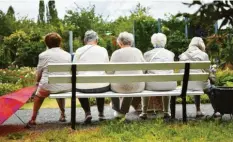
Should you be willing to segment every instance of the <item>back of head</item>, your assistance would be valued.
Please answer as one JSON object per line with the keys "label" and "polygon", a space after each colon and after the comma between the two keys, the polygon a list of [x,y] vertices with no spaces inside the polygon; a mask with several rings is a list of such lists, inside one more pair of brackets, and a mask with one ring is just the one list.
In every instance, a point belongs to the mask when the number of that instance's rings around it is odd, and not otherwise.
{"label": "back of head", "polygon": [[89,30],[85,32],[84,41],[85,44],[89,42],[96,41],[98,40],[98,35],[95,31],[91,30]]}
{"label": "back of head", "polygon": [[60,47],[61,45],[62,38],[61,37],[58,33],[54,32],[47,34],[45,37],[44,41],[47,47],[49,48]]}
{"label": "back of head", "polygon": [[203,38],[197,37],[193,37],[189,45],[189,47],[195,46],[199,48],[200,50],[205,51],[205,45],[203,40],[201,39]]}
{"label": "back of head", "polygon": [[152,45],[157,48],[164,48],[166,44],[167,40],[167,38],[165,34],[161,33],[156,33],[152,35],[151,40]]}
{"label": "back of head", "polygon": [[122,44],[126,46],[126,45],[131,46],[133,46],[134,41],[134,37],[133,34],[127,32],[123,32],[121,33],[120,33],[117,39],[117,42]]}

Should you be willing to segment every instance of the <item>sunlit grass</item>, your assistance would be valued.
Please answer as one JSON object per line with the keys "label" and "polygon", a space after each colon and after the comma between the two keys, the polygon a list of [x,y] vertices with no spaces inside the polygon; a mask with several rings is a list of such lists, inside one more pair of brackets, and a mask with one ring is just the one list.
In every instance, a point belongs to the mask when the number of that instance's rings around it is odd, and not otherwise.
{"label": "sunlit grass", "polygon": [[199,141],[203,142],[208,141],[215,142],[224,141],[228,142],[233,140],[233,122],[231,121],[226,122],[214,121],[189,121],[187,125],[180,122],[168,123],[165,122],[161,119],[157,119],[155,120],[124,122],[117,120],[113,120],[101,123],[97,125],[87,126],[78,125],[77,130],[73,131],[67,126],[61,129],[40,131],[31,131],[13,134],[0,138],[0,141],[9,141],[15,138],[21,141],[25,141],[29,142],[33,141],[40,142],[49,141],[64,142],[62,141],[73,142],[77,141],[84,142],[124,142],[144,142],[167,141],[176,142],[188,141],[199,142]]}
{"label": "sunlit grass", "polygon": [[[54,99],[46,98],[43,103],[41,107],[42,108],[58,108],[58,103],[57,105],[56,99]],[[30,103],[26,103],[21,109],[32,109],[33,107],[33,102],[28,102]],[[70,108],[71,106],[71,100],[72,99],[69,98],[65,99],[66,103],[66,108]],[[77,107],[81,107],[80,106],[78,99],[77,98],[76,105],[77,103]]]}

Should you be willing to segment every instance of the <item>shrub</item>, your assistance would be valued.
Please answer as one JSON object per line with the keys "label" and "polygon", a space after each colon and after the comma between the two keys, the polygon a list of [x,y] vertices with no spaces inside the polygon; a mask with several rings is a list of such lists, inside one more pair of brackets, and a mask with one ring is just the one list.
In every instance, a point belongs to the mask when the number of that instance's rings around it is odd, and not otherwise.
{"label": "shrub", "polygon": [[216,73],[216,86],[220,86],[233,87],[233,71],[228,69],[224,70],[218,70]]}
{"label": "shrub", "polygon": [[19,85],[23,87],[30,86],[34,84],[35,82],[35,70],[33,68],[23,67],[25,68],[13,69],[0,69],[0,83],[7,83]]}
{"label": "shrub", "polygon": [[23,87],[20,85],[13,84],[7,83],[0,83],[0,96],[4,95],[8,93],[13,92],[20,89],[21,88]]}
{"label": "shrub", "polygon": [[[206,104],[206,103],[210,103],[210,101],[208,95],[204,94],[206,95],[201,95],[201,103]],[[194,96],[187,96],[186,99],[187,104],[193,104],[194,102]],[[182,103],[182,99],[179,97],[176,101],[176,103],[181,104]]]}

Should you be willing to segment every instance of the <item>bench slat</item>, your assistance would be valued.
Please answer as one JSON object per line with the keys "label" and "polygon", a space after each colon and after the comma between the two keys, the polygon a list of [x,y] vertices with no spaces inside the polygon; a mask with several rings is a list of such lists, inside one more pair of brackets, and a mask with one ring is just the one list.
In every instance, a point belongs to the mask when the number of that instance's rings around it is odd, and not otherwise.
{"label": "bench slat", "polygon": [[[167,91],[148,91],[146,90],[140,93],[129,93],[131,94],[117,93],[111,92],[111,91],[103,93],[82,93],[78,92],[76,93],[76,97],[81,98],[88,98],[92,97],[96,98],[111,97],[140,97],[157,96],[179,96],[181,94],[181,90],[179,89],[175,89],[177,90]],[[71,98],[72,94],[71,92],[68,92],[66,93],[52,94],[48,97],[53,98]],[[202,91],[196,91],[188,90],[187,93],[187,95],[202,95],[205,93]]]}
{"label": "bench slat", "polygon": [[[186,62],[178,61],[180,62],[166,62],[146,63],[148,62],[143,63],[139,62],[141,63],[75,63],[77,66],[77,71],[118,71],[137,70],[169,70],[180,69],[184,69],[185,64]],[[48,68],[49,72],[70,72],[72,63],[49,63],[49,64]],[[210,61],[191,61],[188,63],[191,63],[190,68],[191,69],[208,69],[210,65]]]}
{"label": "bench slat", "polygon": [[[104,83],[108,82],[113,83],[117,83],[124,82],[122,83],[135,82],[151,82],[156,81],[160,82],[167,81],[182,81],[183,79],[183,73],[176,73],[172,74],[140,74],[142,75],[137,74],[117,75],[109,75],[95,76],[91,76],[77,75],[77,83]],[[61,83],[71,83],[71,75],[49,75],[49,82],[50,84]],[[209,74],[207,73],[192,73],[191,75],[190,73],[189,81],[206,81],[208,78]]]}

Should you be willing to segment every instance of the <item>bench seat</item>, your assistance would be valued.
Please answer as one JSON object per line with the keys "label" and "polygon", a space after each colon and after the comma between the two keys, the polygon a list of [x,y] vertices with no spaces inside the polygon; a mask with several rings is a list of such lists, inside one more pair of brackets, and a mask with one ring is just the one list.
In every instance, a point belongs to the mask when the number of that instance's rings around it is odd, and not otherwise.
{"label": "bench seat", "polygon": [[[181,89],[179,86],[176,90],[166,91],[150,91],[146,90],[142,92],[138,93],[117,93],[110,91],[103,93],[84,93],[78,92],[76,93],[76,97],[81,98],[98,97],[98,98],[111,97],[135,97],[158,96],[177,96],[181,95]],[[72,92],[66,92],[64,93],[54,94],[50,94],[50,98],[71,98],[72,96]],[[201,95],[205,93],[202,90],[198,91],[200,90],[195,91],[191,90],[187,90],[187,95]]]}

